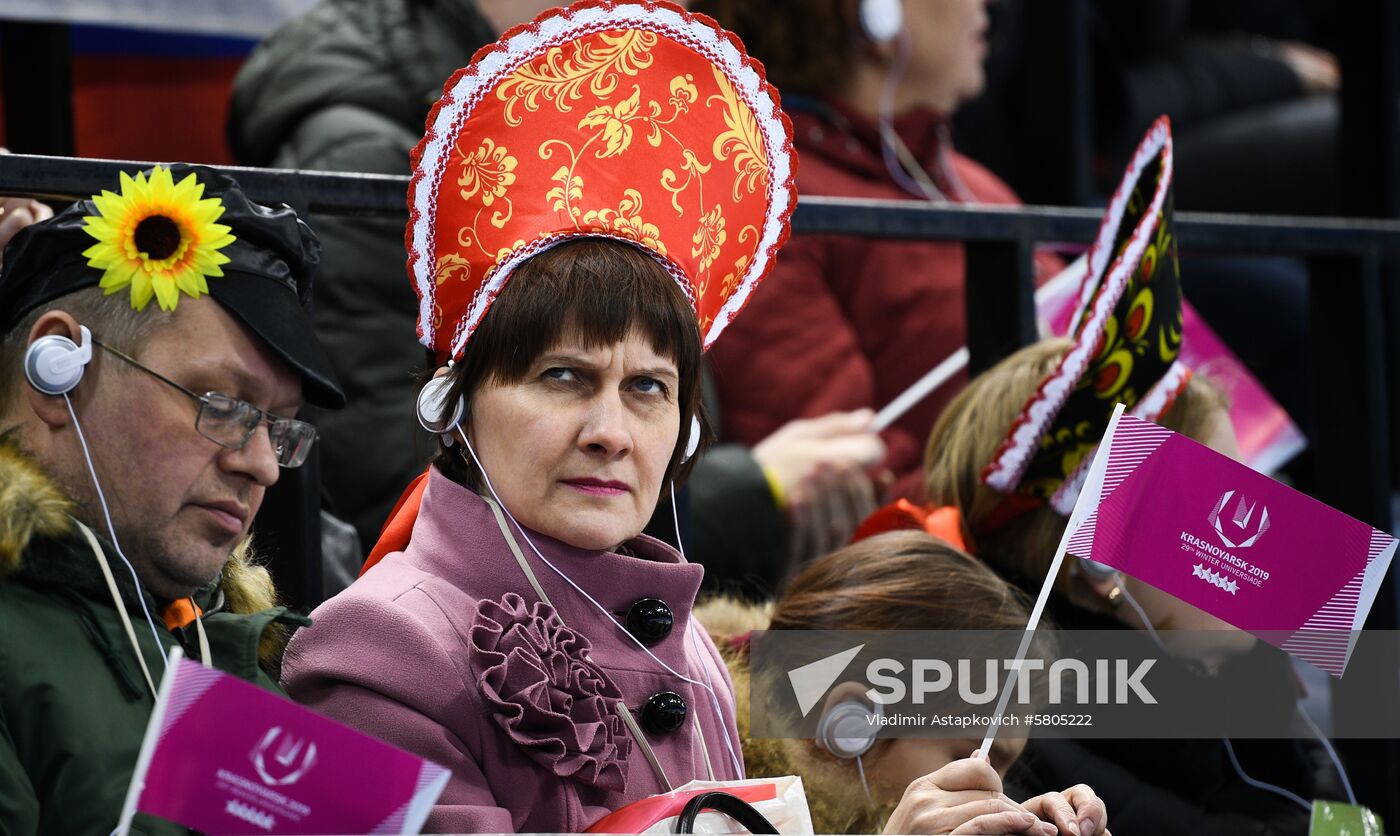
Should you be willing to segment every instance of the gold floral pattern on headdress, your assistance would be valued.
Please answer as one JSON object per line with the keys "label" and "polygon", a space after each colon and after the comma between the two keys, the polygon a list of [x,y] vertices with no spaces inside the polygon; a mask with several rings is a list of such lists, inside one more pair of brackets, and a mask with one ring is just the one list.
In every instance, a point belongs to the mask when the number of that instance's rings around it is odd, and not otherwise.
{"label": "gold floral pattern on headdress", "polygon": [[[504,198],[508,189],[516,180],[514,171],[518,163],[505,146],[498,146],[491,138],[486,138],[478,149],[471,154],[461,153],[461,172],[457,181],[461,189],[460,193],[463,200],[470,200],[480,193],[483,206],[491,207],[496,199]],[[498,227],[504,225],[502,220]]]}
{"label": "gold floral pattern on headdress", "polygon": [[415,173],[410,185],[409,269],[419,296],[419,337],[445,356],[460,356],[466,341],[519,262],[572,238],[595,236],[626,240],[653,254],[693,303],[706,347],[738,311],[788,235],[787,219],[796,201],[790,127],[759,65],[747,58],[737,40],[714,23],[661,0],[583,0],[510,31],[451,78],[428,120],[428,131],[413,155]]}
{"label": "gold floral pattern on headdress", "polygon": [[218,251],[234,241],[230,226],[214,223],[225,211],[220,198],[202,198],[204,187],[191,172],[176,185],[169,169],[156,165],[148,177],[143,171],[132,178],[123,172],[120,176],[120,194],[104,191],[92,198],[99,214],[85,217],[84,230],[98,241],[84,252],[90,266],[105,271],[99,285],[110,295],[130,287],[132,308],[142,311],[154,296],[162,310],[175,311],[181,292],[195,299],[209,291],[205,278],[224,276],[220,266],[230,259]]}
{"label": "gold floral pattern on headdress", "polygon": [[518,104],[531,113],[540,110],[540,99],[553,103],[559,112],[566,113],[572,110],[570,102],[582,99],[586,84],[590,97],[607,98],[617,89],[618,73],[633,76],[652,65],[651,51],[659,39],[655,33],[641,30],[603,32],[597,40],[579,40],[568,46],[550,47],[540,60],[522,67],[503,81],[495,94],[505,105],[505,123],[513,127],[521,125],[524,118],[515,110]]}
{"label": "gold floral pattern on headdress", "polygon": [[741,199],[740,190],[741,184],[750,195],[767,186],[769,164],[764,147],[763,138],[753,111],[743,105],[734,87],[724,75],[715,69],[715,81],[721,92],[708,98],[707,104],[716,99],[721,100],[726,130],[714,139],[713,150],[715,157],[720,160],[732,159],[737,175],[733,185],[733,198],[737,201]]}
{"label": "gold floral pattern on headdress", "polygon": [[725,223],[721,206],[717,204],[701,217],[699,226],[692,236],[693,248],[690,255],[699,258],[699,268],[702,273],[708,273],[711,266],[719,256],[727,238]]}

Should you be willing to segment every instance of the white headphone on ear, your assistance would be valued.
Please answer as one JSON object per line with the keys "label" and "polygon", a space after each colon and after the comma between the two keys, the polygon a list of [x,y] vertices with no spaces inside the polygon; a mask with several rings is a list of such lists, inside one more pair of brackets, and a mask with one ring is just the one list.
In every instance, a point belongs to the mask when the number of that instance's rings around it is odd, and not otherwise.
{"label": "white headphone on ear", "polygon": [[422,387],[417,398],[416,411],[419,423],[428,432],[443,435],[450,445],[451,434],[462,421],[465,413],[465,399],[459,397],[448,414],[447,396],[452,382],[446,375],[434,378]]}
{"label": "white headphone on ear", "polygon": [[870,40],[878,44],[886,43],[897,37],[904,28],[902,0],[861,0],[858,17],[863,32]]}
{"label": "white headphone on ear", "polygon": [[26,379],[38,392],[54,396],[66,394],[74,389],[82,378],[86,367],[92,357],[92,338],[87,326],[79,326],[81,344],[76,344],[67,336],[54,334],[41,337],[31,344],[26,351],[23,367]]}
{"label": "white headphone on ear", "polygon": [[684,454],[681,460],[682,463],[688,462],[697,453],[701,439],[701,425],[698,416],[692,415],[689,435],[687,440]]}
{"label": "white headphone on ear", "polygon": [[[459,426],[465,415],[465,399],[460,397],[454,402],[449,415],[447,400],[451,382],[448,376],[434,378],[422,387],[417,397],[416,410],[419,423],[428,432],[442,435],[449,446],[453,441],[451,434]],[[701,426],[698,416],[692,416],[689,433],[682,462],[688,461],[697,453],[701,440]],[[71,341],[61,337],[46,337],[35,343],[35,347],[45,340],[51,339],[62,340],[72,347]],[[84,328],[85,345],[88,331]],[[92,353],[88,347],[88,356]],[[28,374],[28,362],[25,370]]]}
{"label": "white headphone on ear", "polygon": [[855,699],[847,699],[839,702],[823,713],[817,728],[817,743],[832,755],[841,759],[854,759],[866,754],[874,745],[880,726],[878,719],[872,722],[872,714],[875,718],[883,718],[883,707],[877,703],[872,706]]}

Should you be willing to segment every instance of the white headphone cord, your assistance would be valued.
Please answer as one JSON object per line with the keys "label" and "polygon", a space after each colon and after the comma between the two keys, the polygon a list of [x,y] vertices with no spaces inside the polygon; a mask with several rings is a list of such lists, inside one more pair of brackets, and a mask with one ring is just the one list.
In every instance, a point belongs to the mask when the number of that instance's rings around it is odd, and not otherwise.
{"label": "white headphone cord", "polygon": [[[694,617],[687,621],[687,640],[696,656],[701,662],[701,669],[705,676],[707,690],[714,696],[713,681],[706,663],[708,656],[698,645],[693,633],[696,628]],[[677,548],[682,558],[687,560],[679,525],[678,513],[673,480],[668,485],[673,520],[676,536]],[[713,768],[709,763],[709,755],[706,749],[702,748],[711,780],[715,780]],[[721,713],[718,718],[728,746],[728,733]],[[703,732],[696,717],[696,728],[700,735],[703,744]]]}
{"label": "white headphone cord", "polygon": [[1251,777],[1243,769],[1238,760],[1231,741],[1228,737],[1223,739],[1231,764],[1241,779],[1247,784],[1258,789],[1276,794],[1293,802],[1306,811],[1311,811],[1312,805],[1296,794],[1286,789]]}
{"label": "white headphone cord", "polygon": [[1349,803],[1355,806],[1358,802],[1348,776],[1332,743],[1306,711],[1300,705],[1299,712],[1307,726],[1312,729],[1327,752],[1337,770],[1338,774]]}
{"label": "white headphone cord", "polygon": [[673,480],[668,485],[673,522],[676,536],[677,549],[683,559],[687,559],[681,534],[679,524],[678,513]]}
{"label": "white headphone cord", "polygon": [[863,755],[856,755],[855,759],[860,780],[865,793],[868,799],[872,801],[874,800],[867,778],[866,772],[863,765]]}
{"label": "white headphone cord", "polygon": [[[707,690],[714,698],[713,681],[706,663],[710,658],[697,643],[693,633],[697,628],[693,617],[687,621],[687,638],[692,650],[701,661],[701,669],[705,676]],[[687,560],[679,526],[678,511],[673,480],[668,485],[673,520],[676,536],[677,548],[682,558]],[[703,747],[704,735],[696,716],[696,730],[700,733],[702,749],[711,781],[716,780],[710,761],[707,748]],[[733,753],[722,711],[716,716],[732,757]]]}
{"label": "white headphone cord", "polygon": [[[1297,804],[1307,811],[1311,811],[1312,805],[1296,794],[1285,788],[1253,778],[1244,771],[1237,757],[1231,740],[1227,736],[1223,740],[1231,764],[1239,777],[1247,784],[1258,789],[1276,794]],[[1295,708],[1306,723],[1315,733],[1330,757],[1340,777],[1350,803],[1354,806],[1357,802],[1345,770],[1335,750],[1322,732],[1301,708]],[[1138,616],[1153,639],[1164,654],[1171,655],[1165,646],[1152,622],[1147,617],[1144,610],[1124,585],[1120,581],[1119,590]]]}
{"label": "white headphone cord", "polygon": [[621,633],[654,662],[669,673],[684,682],[705,690],[710,697],[736,776],[744,775],[741,762],[736,754],[724,720],[724,714],[713,688],[706,684],[690,678],[676,671],[655,655],[610,614],[600,603],[545,557],[499,496],[466,435],[460,426],[455,426],[455,430],[461,438],[490,493],[539,559],[617,627]]}
{"label": "white headphone cord", "polygon": [[[92,479],[114,549],[130,573],[136,588],[137,598],[150,629],[163,666],[168,666],[164,646],[161,642],[152,617],[146,604],[144,592],[133,566],[121,549],[110,514],[103,490],[97,476],[84,433],[68,394],[63,392],[63,397],[77,434],[89,473]],[[121,606],[122,602],[116,601],[114,605]]]}
{"label": "white headphone cord", "polygon": [[882,159],[888,173],[900,188],[914,196],[933,202],[946,202],[946,198],[925,174],[924,181],[916,179],[910,173],[899,158],[896,142],[902,145],[893,126],[894,98],[912,49],[912,39],[906,27],[901,29],[897,39],[895,61],[884,80],[879,104],[878,127]]}

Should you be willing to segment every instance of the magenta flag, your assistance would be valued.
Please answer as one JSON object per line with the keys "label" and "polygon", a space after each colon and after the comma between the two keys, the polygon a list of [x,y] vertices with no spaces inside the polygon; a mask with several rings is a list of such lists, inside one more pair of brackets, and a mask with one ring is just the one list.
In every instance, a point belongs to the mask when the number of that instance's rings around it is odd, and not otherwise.
{"label": "magenta flag", "polygon": [[1068,553],[1104,563],[1250,632],[1340,678],[1396,550],[1396,539],[1179,434],[1125,414],[1110,428],[1079,499],[1076,517],[1083,520],[1067,542]]}
{"label": "magenta flag", "polygon": [[164,818],[210,834],[321,834],[418,833],[451,774],[443,767],[408,753],[223,672],[180,658],[176,647],[161,686],[117,832],[125,835],[137,810]]}

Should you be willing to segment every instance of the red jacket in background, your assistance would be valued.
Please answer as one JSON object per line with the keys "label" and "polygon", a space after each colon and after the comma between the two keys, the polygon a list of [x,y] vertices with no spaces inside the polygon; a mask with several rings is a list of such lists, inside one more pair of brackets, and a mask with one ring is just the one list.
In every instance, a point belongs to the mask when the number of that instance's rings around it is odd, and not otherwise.
{"label": "red jacket in background", "polygon": [[[724,438],[754,445],[791,419],[818,416],[832,411],[882,407],[965,343],[964,250],[960,243],[863,239],[849,236],[795,235],[779,254],[774,269],[709,353],[720,402]],[[890,199],[915,199],[892,180],[882,161],[876,124],[838,104],[822,100],[810,110],[790,110],[799,162],[797,183],[800,194]],[[955,201],[968,194],[985,204],[1020,204],[1009,187],[983,166],[943,146],[947,122],[930,110],[916,110],[895,120],[895,130],[945,194]],[[901,482],[920,473],[923,446],[940,410],[968,380],[965,371],[916,406],[884,433],[889,465]],[[1064,266],[1058,258],[1047,254],[1036,256],[1037,278],[1043,281]],[[947,177],[938,162],[940,153],[955,177]]]}

